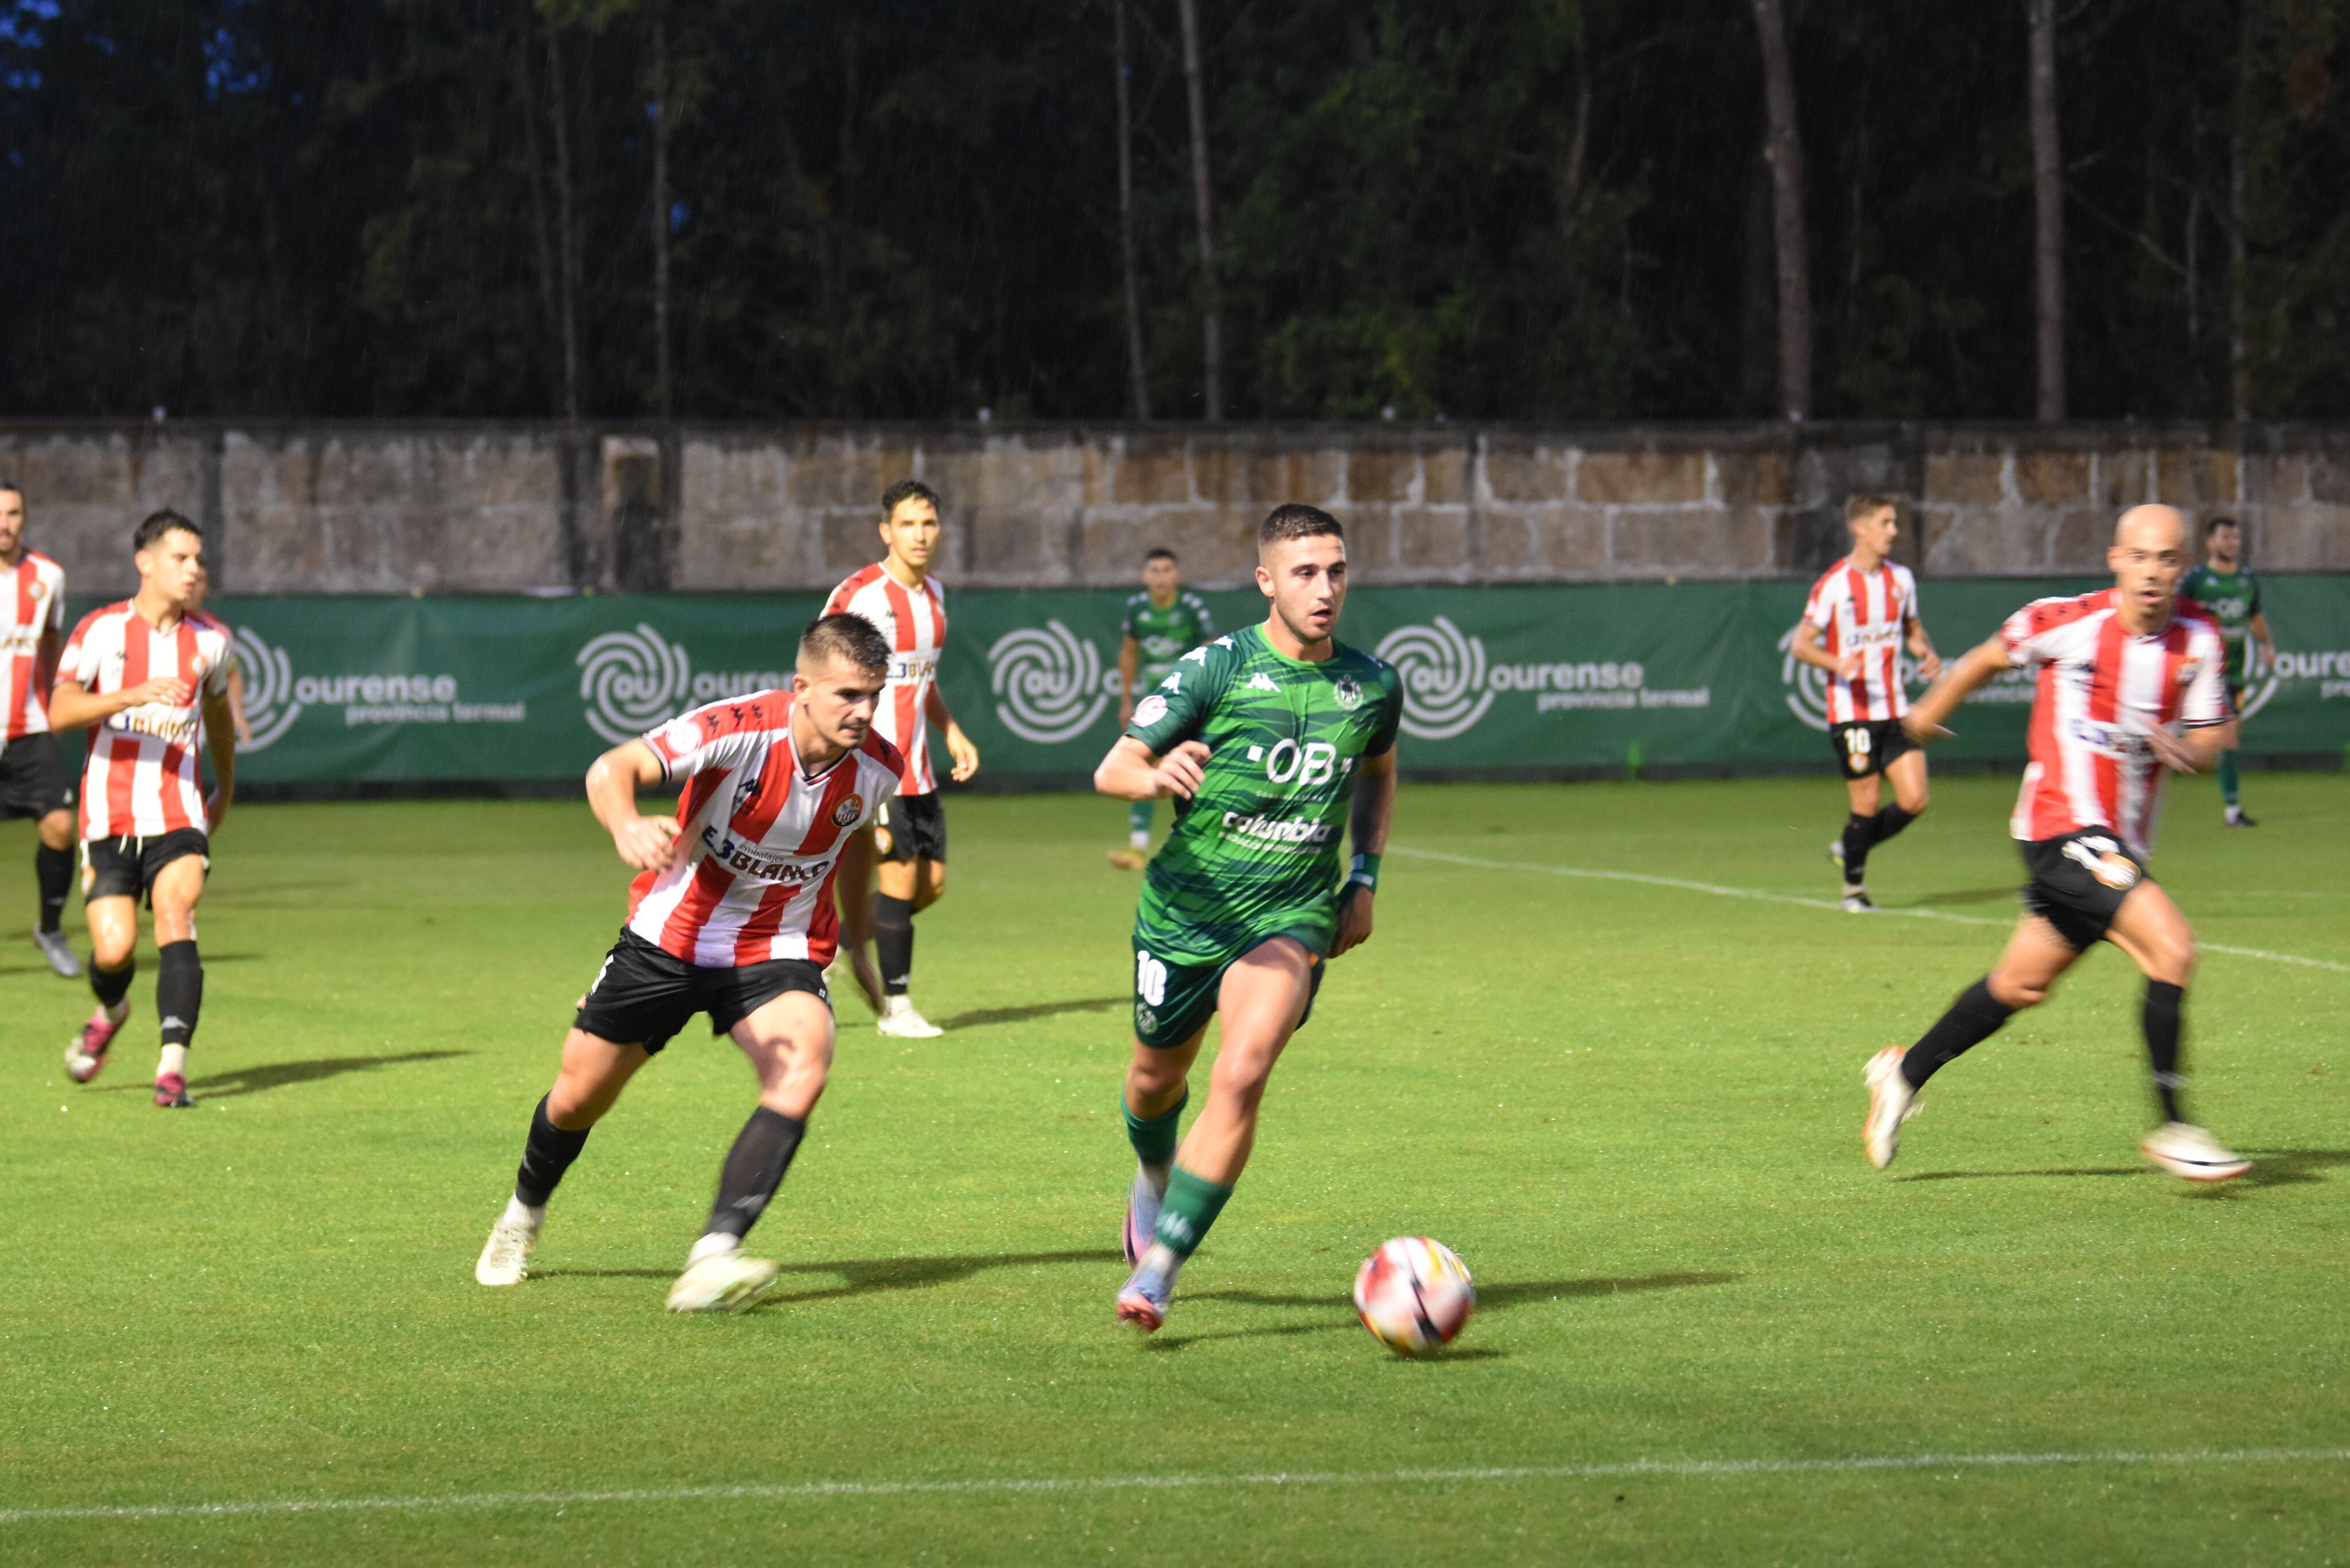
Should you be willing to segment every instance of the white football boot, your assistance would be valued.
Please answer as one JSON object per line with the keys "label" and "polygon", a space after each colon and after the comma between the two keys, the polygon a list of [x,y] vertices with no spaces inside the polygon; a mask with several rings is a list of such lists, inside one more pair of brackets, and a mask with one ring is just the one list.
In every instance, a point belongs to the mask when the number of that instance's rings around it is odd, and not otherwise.
{"label": "white football boot", "polygon": [[1864,1077],[1870,1092],[1870,1105],[1864,1125],[1864,1149],[1871,1167],[1881,1170],[1889,1168],[1897,1154],[1901,1126],[1916,1112],[1917,1094],[1900,1072],[1906,1048],[1892,1045],[1880,1050],[1868,1063]]}
{"label": "white football boot", "polygon": [[529,1258],[536,1245],[544,1218],[544,1210],[531,1210],[513,1201],[493,1227],[475,1267],[476,1282],[485,1286],[512,1286],[527,1278]]}
{"label": "white football boot", "polygon": [[2141,1153],[2155,1166],[2183,1179],[2200,1182],[2219,1182],[2240,1177],[2251,1170],[2252,1163],[2220,1144],[2201,1127],[2174,1120],[2148,1134],[2140,1143]]}
{"label": "white football boot", "polygon": [[666,1298],[667,1310],[679,1313],[736,1312],[748,1308],[775,1284],[781,1270],[774,1261],[749,1257],[737,1251],[715,1251],[690,1262],[671,1288]]}
{"label": "white football boot", "polygon": [[926,1039],[941,1037],[945,1032],[923,1017],[912,1005],[908,995],[886,996],[882,1012],[877,1020],[876,1028],[880,1034],[896,1038]]}

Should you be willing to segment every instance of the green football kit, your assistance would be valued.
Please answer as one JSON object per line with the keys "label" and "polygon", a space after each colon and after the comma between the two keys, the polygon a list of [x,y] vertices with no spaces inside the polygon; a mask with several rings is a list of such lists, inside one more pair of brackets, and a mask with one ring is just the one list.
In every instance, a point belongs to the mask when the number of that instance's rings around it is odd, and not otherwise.
{"label": "green football kit", "polygon": [[1191,1037],[1215,1011],[1221,978],[1232,962],[1272,937],[1292,936],[1315,956],[1315,981],[1336,935],[1343,840],[1361,761],[1392,750],[1402,713],[1402,680],[1391,665],[1340,643],[1324,662],[1294,660],[1271,647],[1262,626],[1253,626],[1186,652],[1138,704],[1127,732],[1162,758],[1182,742],[1199,740],[1211,750],[1201,787],[1190,802],[1178,802],[1176,826],[1147,870],[1134,928],[1136,1035],[1144,1044],[1171,1048]]}
{"label": "green football kit", "polygon": [[2226,650],[2225,681],[2231,691],[2239,691],[2248,682],[2251,621],[2262,609],[2261,587],[2255,575],[2248,569],[2223,574],[2206,565],[2199,565],[2186,573],[2178,591],[2180,597],[2198,604],[2219,623]]}
{"label": "green football kit", "polygon": [[[1203,601],[1189,591],[1180,591],[1168,606],[1156,605],[1148,592],[1134,594],[1125,603],[1121,625],[1122,636],[1136,640],[1140,657],[1134,696],[1138,698],[1165,680],[1183,654],[1215,636],[1211,617]],[[1129,835],[1136,851],[1147,849],[1157,802],[1141,800],[1128,804]]]}

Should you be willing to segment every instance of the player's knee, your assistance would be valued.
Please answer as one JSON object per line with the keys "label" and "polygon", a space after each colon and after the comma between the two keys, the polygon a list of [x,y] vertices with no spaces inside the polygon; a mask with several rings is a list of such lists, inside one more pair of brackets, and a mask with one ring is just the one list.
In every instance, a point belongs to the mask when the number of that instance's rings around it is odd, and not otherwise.
{"label": "player's knee", "polygon": [[2168,932],[2151,945],[2149,953],[2150,979],[2183,987],[2191,979],[2198,957],[2196,946],[2190,931]]}
{"label": "player's knee", "polygon": [[2018,1011],[2036,1005],[2046,999],[2052,989],[2052,982],[2036,976],[2021,976],[1995,971],[1987,980],[1987,986],[1993,998],[2002,1005]]}
{"label": "player's knee", "polygon": [[41,845],[53,851],[71,848],[74,841],[74,819],[71,814],[60,810],[40,818],[36,830]]}
{"label": "player's knee", "polygon": [[92,959],[97,968],[111,971],[120,970],[131,961],[135,947],[135,933],[106,929],[94,929],[92,935]]}
{"label": "player's knee", "polygon": [[1921,784],[1913,791],[1897,791],[1897,803],[1902,810],[1914,818],[1926,813],[1930,801],[1930,791]]}

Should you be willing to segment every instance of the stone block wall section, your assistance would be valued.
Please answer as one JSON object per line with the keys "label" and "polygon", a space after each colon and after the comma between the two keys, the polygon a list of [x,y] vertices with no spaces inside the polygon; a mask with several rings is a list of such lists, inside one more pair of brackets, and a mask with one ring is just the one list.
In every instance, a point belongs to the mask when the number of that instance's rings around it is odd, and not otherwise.
{"label": "stone block wall section", "polygon": [[2168,500],[2199,518],[2224,510],[2245,520],[2255,564],[2269,571],[2350,569],[2350,425],[1662,425],[1545,429],[1516,426],[719,425],[567,427],[533,422],[226,422],[0,424],[0,471],[26,487],[33,545],[64,561],[77,593],[125,593],[134,585],[126,540],[139,515],[172,504],[205,523],[223,594],[822,590],[875,556],[878,495],[893,478],[919,476],[942,493],[949,524],[940,570],[952,586],[1123,586],[1150,546],[1176,548],[1195,583],[1230,587],[1248,580],[1255,522],[1278,501],[1309,500],[1342,516],[1361,582],[1523,583],[1810,576],[1843,550],[1842,500],[1856,490],[1885,491],[1908,504],[1900,557],[1930,576],[2098,572],[2114,514],[2137,501]]}

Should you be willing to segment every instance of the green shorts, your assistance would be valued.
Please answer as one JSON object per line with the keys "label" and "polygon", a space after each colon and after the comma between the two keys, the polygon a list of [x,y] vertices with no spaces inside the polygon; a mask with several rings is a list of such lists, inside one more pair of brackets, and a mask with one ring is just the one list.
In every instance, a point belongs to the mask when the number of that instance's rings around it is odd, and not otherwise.
{"label": "green shorts", "polygon": [[1250,940],[1210,961],[1163,959],[1147,950],[1139,932],[1135,937],[1134,1027],[1138,1041],[1155,1049],[1178,1047],[1202,1028],[1218,1008],[1221,981],[1226,971],[1237,960],[1265,942],[1285,935],[1307,947],[1311,959],[1308,1000],[1296,1027],[1302,1028],[1309,1019],[1327,963],[1303,932],[1275,930]]}

